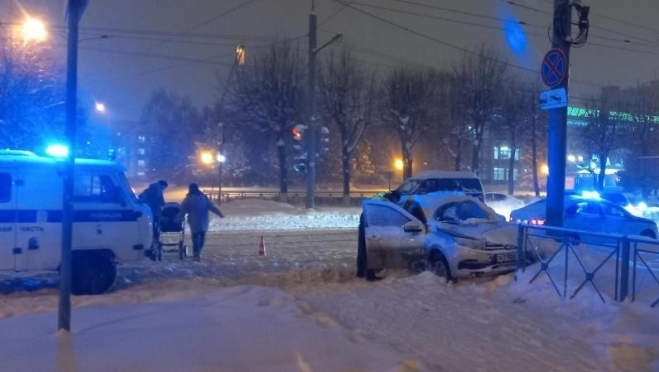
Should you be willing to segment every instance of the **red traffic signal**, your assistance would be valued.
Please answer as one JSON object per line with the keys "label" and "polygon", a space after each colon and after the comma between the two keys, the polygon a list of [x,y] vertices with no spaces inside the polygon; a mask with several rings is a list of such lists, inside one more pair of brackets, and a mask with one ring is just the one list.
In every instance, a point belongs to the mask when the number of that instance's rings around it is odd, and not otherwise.
{"label": "red traffic signal", "polygon": [[296,127],[292,129],[292,135],[294,140],[299,141],[302,139],[302,132]]}

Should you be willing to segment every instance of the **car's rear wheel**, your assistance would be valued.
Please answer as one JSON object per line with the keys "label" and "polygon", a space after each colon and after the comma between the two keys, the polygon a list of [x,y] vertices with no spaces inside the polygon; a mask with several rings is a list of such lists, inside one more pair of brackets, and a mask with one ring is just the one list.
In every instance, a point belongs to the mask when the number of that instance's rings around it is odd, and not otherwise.
{"label": "car's rear wheel", "polygon": [[357,277],[362,278],[367,277],[367,264],[366,247],[365,238],[364,217],[363,212],[360,216],[360,219],[358,233],[358,248],[356,265],[357,267]]}
{"label": "car's rear wheel", "polygon": [[657,238],[655,233],[653,231],[649,230],[646,230],[641,233],[641,236],[647,237],[651,239],[655,239]]}
{"label": "car's rear wheel", "polygon": [[450,271],[450,267],[446,259],[442,253],[436,250],[431,253],[431,255],[429,264],[429,268],[433,273],[439,277],[444,279],[448,282],[453,280],[453,278]]}

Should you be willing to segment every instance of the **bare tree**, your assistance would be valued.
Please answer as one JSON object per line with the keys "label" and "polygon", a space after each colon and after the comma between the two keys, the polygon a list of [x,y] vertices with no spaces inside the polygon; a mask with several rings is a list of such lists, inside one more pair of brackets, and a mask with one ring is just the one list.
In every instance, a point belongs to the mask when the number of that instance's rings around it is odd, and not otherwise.
{"label": "bare tree", "polygon": [[333,52],[329,54],[319,74],[319,83],[322,97],[321,106],[327,116],[339,131],[341,144],[341,163],[343,178],[343,190],[344,202],[349,203],[351,175],[351,162],[353,155],[367,128],[371,123],[372,114],[376,100],[376,80],[375,75],[367,72],[358,66],[356,61],[352,56],[350,49],[344,48],[337,57]]}
{"label": "bare tree", "polygon": [[[159,90],[152,93],[142,112],[140,129],[148,134],[147,138],[150,142],[150,150],[145,154],[150,178],[165,177],[183,182],[188,176],[188,156],[195,155],[195,150],[193,133],[195,127],[199,127],[201,119],[199,112],[193,105],[189,97],[182,97],[164,90]],[[176,153],[180,156],[171,156]]]}
{"label": "bare tree", "polygon": [[491,123],[493,117],[500,109],[503,86],[507,70],[507,65],[495,50],[482,45],[476,52],[466,52],[461,61],[454,65],[453,70],[456,80],[463,82],[461,95],[470,120],[473,141],[472,154],[472,171],[479,175],[480,171],[480,154],[484,136],[487,125]]}
{"label": "bare tree", "polygon": [[659,185],[659,174],[656,170],[657,158],[658,153],[653,146],[659,138],[659,132],[656,128],[656,114],[659,110],[659,85],[654,83],[637,86],[624,93],[629,98],[632,123],[626,126],[625,136],[623,136],[625,147],[629,149],[629,155],[625,162],[625,170],[621,181],[628,186],[639,187],[643,195],[647,196],[651,189],[656,189]]}
{"label": "bare tree", "polygon": [[506,88],[503,93],[501,111],[494,121],[496,127],[496,131],[501,133],[507,142],[510,149],[510,153],[507,170],[508,195],[514,194],[515,178],[515,163],[518,158],[515,154],[518,154],[525,135],[528,131],[529,126],[533,113],[529,106],[535,106],[534,102],[537,95],[535,91],[530,88],[516,77],[510,77],[507,81]]}
{"label": "bare tree", "polygon": [[423,134],[427,133],[432,123],[430,112],[436,86],[437,75],[434,70],[419,71],[406,68],[397,68],[388,75],[383,85],[383,120],[397,131],[401,144],[404,167],[403,174],[405,179],[412,176],[413,164],[412,150]]}
{"label": "bare tree", "polygon": [[439,79],[437,99],[437,103],[440,113],[438,120],[439,125],[437,128],[439,136],[440,142],[449,154],[454,159],[454,170],[460,171],[462,167],[462,161],[465,148],[473,139],[472,131],[469,124],[470,120],[466,109],[465,102],[461,95],[464,91],[464,82],[453,75],[444,75]]}
{"label": "bare tree", "polygon": [[[3,35],[0,27],[0,37],[3,41],[0,45],[0,146],[5,148],[31,149],[45,146],[46,141],[62,137],[64,130],[64,97],[65,89],[62,70],[52,61],[56,61],[48,47],[16,40],[12,35]],[[79,124],[84,124],[82,117]]]}
{"label": "bare tree", "polygon": [[285,195],[288,191],[288,167],[286,151],[286,145],[290,140],[290,134],[298,119],[302,116],[300,111],[303,103],[304,81],[300,62],[289,41],[274,42],[266,51],[256,53],[252,59],[253,63],[244,66],[236,72],[236,77],[229,88],[232,104],[238,108],[246,124],[252,125],[254,130],[273,140],[277,148],[279,174],[280,192]]}
{"label": "bare tree", "polygon": [[588,102],[587,113],[587,124],[583,134],[582,141],[585,147],[592,155],[597,155],[599,172],[594,185],[597,190],[603,189],[606,172],[607,162],[611,153],[617,146],[621,115],[624,110],[621,110],[622,106],[622,96],[619,87],[608,87],[602,89],[598,97],[593,98]]}
{"label": "bare tree", "polygon": [[[540,186],[538,160],[542,153],[545,158],[546,156],[547,148],[548,122],[546,113],[539,110],[536,96],[528,97],[529,117],[529,129],[527,139],[531,149],[530,158],[530,166],[532,173],[532,182],[535,197],[540,197]],[[533,91],[539,92],[540,90],[539,86],[535,83]]]}

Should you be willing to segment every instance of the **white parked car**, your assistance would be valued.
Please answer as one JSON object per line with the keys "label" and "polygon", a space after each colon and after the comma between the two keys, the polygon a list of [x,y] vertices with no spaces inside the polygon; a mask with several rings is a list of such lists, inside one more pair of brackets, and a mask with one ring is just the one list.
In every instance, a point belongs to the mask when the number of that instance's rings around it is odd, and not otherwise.
{"label": "white parked car", "polygon": [[[604,199],[585,197],[577,195],[567,195],[564,201],[564,219],[563,226],[568,229],[586,231],[596,233],[610,233],[628,235],[639,235],[655,239],[658,237],[657,225],[654,221],[632,215],[627,210]],[[540,225],[544,225],[546,218],[546,198],[512,212],[510,218],[512,222]]]}
{"label": "white parked car", "polygon": [[478,199],[464,195],[455,195],[442,198],[429,199],[433,204],[422,210],[431,211],[425,224],[421,220],[395,204],[386,201],[366,200],[363,204],[363,212],[360,225],[360,242],[358,250],[358,276],[373,276],[379,269],[398,268],[424,267],[449,280],[461,277],[505,273],[515,270],[516,255],[517,227],[505,221],[505,218],[497,214]]}
{"label": "white parked car", "polygon": [[513,196],[495,192],[488,192],[484,194],[485,199],[485,203],[496,212],[504,217],[508,217],[512,211],[520,208],[524,207],[525,203],[521,200]]}

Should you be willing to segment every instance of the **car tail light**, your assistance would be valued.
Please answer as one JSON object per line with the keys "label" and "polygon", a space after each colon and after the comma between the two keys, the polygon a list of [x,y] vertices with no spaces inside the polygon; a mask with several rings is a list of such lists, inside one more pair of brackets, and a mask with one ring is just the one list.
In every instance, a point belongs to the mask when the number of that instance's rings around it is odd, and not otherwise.
{"label": "car tail light", "polygon": [[529,221],[531,225],[535,225],[540,226],[545,225],[546,220],[538,218],[533,218],[529,220]]}

